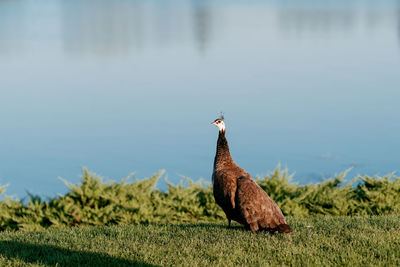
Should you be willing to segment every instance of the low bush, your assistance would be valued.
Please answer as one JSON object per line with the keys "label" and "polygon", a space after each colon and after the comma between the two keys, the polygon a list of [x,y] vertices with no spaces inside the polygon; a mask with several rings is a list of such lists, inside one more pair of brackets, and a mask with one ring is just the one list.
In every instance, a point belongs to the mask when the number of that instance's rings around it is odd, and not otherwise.
{"label": "low bush", "polygon": [[[188,186],[169,184],[165,193],[154,187],[158,179],[162,176],[162,172],[146,179],[129,181],[132,177],[127,178],[120,182],[111,181],[103,182],[101,178],[84,169],[80,184],[76,185],[71,184],[64,180],[65,184],[69,187],[69,191],[64,195],[44,200],[37,196],[29,195],[28,201],[14,200],[6,196],[0,203],[0,230],[37,230],[45,228],[84,225],[103,225],[153,223],[170,223],[218,221],[225,221],[225,216],[222,210],[215,204],[211,185],[202,181],[195,183],[188,179]],[[381,177],[358,176],[348,183],[344,183],[345,172],[321,183],[302,186],[291,182],[292,175],[278,166],[273,173],[262,178],[258,177],[257,182],[275,201],[286,215],[298,217],[305,217],[319,215],[341,216],[350,215],[379,215],[400,214],[400,178],[393,175]],[[0,193],[5,190],[2,186]]]}

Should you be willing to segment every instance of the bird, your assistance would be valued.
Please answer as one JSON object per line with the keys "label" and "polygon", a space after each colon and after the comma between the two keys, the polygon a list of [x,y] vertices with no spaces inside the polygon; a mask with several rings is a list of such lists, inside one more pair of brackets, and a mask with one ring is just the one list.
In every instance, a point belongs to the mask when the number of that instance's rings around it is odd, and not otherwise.
{"label": "bird", "polygon": [[278,206],[247,172],[236,164],[231,156],[227,140],[225,136],[226,128],[224,121],[224,116],[222,115],[211,123],[217,127],[219,131],[212,175],[212,184],[214,197],[217,204],[223,209],[228,221],[228,227],[230,228],[232,220],[244,225],[245,227],[253,232],[265,230],[270,233],[289,233],[294,230],[288,225],[282,212]]}

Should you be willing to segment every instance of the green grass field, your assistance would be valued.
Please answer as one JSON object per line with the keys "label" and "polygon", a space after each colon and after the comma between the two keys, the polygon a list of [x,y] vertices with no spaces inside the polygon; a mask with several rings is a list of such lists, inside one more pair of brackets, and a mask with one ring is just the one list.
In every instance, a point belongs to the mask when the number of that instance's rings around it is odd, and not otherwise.
{"label": "green grass field", "polygon": [[0,266],[100,266],[167,265],[206,266],[217,265],[221,266],[242,265],[283,266],[281,265],[304,266],[318,265],[323,266],[341,265],[352,266],[400,266],[400,216],[378,216],[376,217],[316,217],[301,219],[288,217],[288,221],[296,232],[286,235],[272,235],[265,233],[253,233],[245,230],[237,224],[230,228],[220,223],[127,225],[121,226],[76,227],[27,232],[21,231],[0,233]]}

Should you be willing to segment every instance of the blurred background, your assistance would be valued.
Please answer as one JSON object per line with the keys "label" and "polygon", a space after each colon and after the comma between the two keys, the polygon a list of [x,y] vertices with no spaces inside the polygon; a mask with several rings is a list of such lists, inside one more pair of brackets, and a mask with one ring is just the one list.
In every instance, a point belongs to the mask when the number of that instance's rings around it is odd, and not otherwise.
{"label": "blurred background", "polygon": [[[77,183],[83,166],[104,177],[119,180],[133,172],[139,180],[165,168],[169,182],[178,183],[182,175],[197,181],[201,177],[210,182],[218,129],[209,124],[217,117],[219,111],[224,111],[227,125],[227,136],[234,160],[252,175],[265,175],[279,164],[296,173],[293,180],[301,184],[315,183],[352,167],[349,179],[359,174],[382,175],[399,170],[400,126],[398,113],[400,97],[400,1],[351,0],[347,1],[280,0],[273,1],[137,0],[0,0],[0,185],[9,184],[6,194],[22,198],[28,192],[45,196],[66,192],[67,188],[57,177]],[[159,181],[158,188],[166,189],[165,181]]]}

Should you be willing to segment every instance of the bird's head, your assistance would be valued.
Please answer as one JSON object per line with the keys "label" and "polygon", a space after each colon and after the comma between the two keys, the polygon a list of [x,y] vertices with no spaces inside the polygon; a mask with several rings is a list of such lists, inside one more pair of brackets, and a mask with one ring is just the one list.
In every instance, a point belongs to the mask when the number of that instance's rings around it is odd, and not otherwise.
{"label": "bird's head", "polygon": [[213,120],[212,124],[215,125],[217,127],[218,127],[220,133],[225,133],[225,127],[224,118],[222,114],[219,119],[218,117],[214,122]]}

